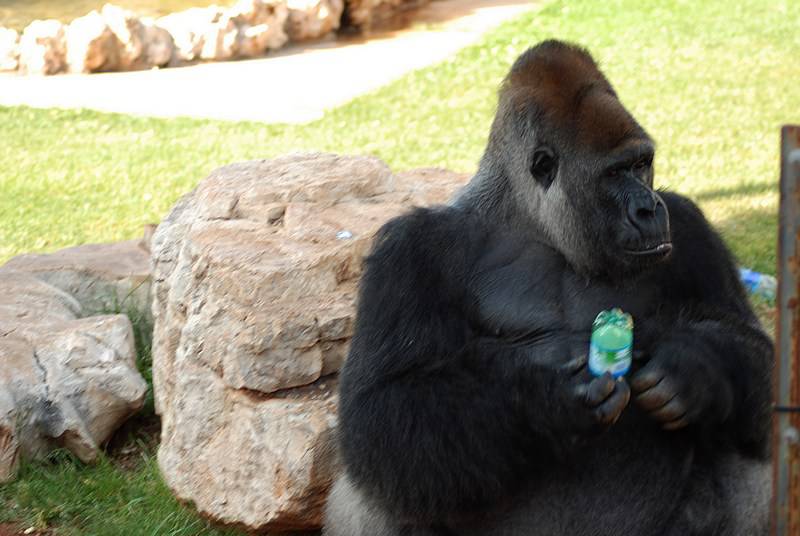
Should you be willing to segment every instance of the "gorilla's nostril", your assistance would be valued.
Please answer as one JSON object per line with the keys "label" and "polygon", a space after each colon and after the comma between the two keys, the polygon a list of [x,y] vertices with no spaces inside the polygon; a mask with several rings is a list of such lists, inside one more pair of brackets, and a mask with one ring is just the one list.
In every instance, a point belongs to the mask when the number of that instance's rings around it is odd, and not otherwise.
{"label": "gorilla's nostril", "polygon": [[628,218],[632,224],[638,228],[640,224],[647,224],[657,218],[658,210],[661,204],[660,199],[648,192],[632,197],[629,201],[627,209],[628,214]]}
{"label": "gorilla's nostril", "polygon": [[639,219],[645,219],[650,218],[655,216],[656,211],[656,207],[654,206],[651,208],[647,208],[641,207],[636,210],[635,216]]}

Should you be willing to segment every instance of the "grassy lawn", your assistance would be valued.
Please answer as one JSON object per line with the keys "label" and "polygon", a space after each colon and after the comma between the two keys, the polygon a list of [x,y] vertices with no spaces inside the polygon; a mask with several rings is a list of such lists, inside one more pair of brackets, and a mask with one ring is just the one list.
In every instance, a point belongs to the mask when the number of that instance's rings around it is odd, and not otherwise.
{"label": "grassy lawn", "polygon": [[[549,36],[581,42],[598,58],[623,100],[658,143],[656,182],[662,186],[693,196],[721,231],[743,264],[773,274],[775,265],[779,125],[800,120],[800,88],[795,58],[800,57],[800,18],[788,0],[753,0],[726,2],[611,0],[595,2],[551,2],[539,11],[505,25],[443,64],[417,71],[384,88],[333,111],[314,124],[293,126],[211,121],[146,119],[90,112],[0,108],[0,262],[21,252],[51,250],[78,243],[127,239],[139,235],[143,224],[160,220],[174,202],[214,168],[238,160],[264,158],[295,150],[320,150],[378,155],[396,169],[438,165],[461,171],[474,171],[487,135],[499,81],[515,57],[529,45]],[[219,534],[172,500],[157,475],[152,446],[144,445],[137,460],[123,469],[113,458],[90,469],[75,463],[27,466],[18,482],[0,489],[0,522],[12,518],[41,528],[57,527],[56,534]]]}
{"label": "grassy lawn", "polygon": [[614,0],[602,2],[557,2],[506,25],[443,64],[413,73],[373,94],[336,109],[317,122],[299,127],[182,119],[147,119],[89,112],[0,108],[0,261],[26,251],[46,251],[80,243],[126,239],[139,235],[142,224],[159,221],[176,199],[218,166],[238,160],[264,158],[297,149],[376,154],[397,169],[435,165],[466,171],[474,170],[488,131],[498,83],[514,57],[527,46],[551,35],[577,41],[589,47],[601,62],[624,101],[658,142],[657,183],[695,197],[722,231],[744,264],[773,273],[775,261],[776,184],[778,171],[778,128],[783,122],[800,121],[798,70],[792,59],[800,55],[799,12],[786,0],[750,0],[736,3]]}

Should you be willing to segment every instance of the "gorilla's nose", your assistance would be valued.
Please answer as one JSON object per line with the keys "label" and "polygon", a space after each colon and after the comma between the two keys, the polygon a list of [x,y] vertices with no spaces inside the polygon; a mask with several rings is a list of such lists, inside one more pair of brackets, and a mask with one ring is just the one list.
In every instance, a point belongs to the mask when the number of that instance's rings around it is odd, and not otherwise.
{"label": "gorilla's nose", "polygon": [[640,191],[630,197],[628,201],[627,212],[627,216],[630,223],[644,236],[658,234],[667,223],[666,218],[666,210],[663,201],[655,193],[648,191]]}

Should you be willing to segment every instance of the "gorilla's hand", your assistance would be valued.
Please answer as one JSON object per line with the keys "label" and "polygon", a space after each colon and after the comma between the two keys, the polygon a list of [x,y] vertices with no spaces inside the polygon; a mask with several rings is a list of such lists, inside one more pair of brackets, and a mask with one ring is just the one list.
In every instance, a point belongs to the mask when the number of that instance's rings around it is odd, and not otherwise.
{"label": "gorilla's hand", "polygon": [[571,424],[571,433],[588,434],[601,432],[615,423],[629,402],[631,391],[624,379],[616,380],[608,373],[599,377],[594,377],[587,371],[585,356],[570,362],[564,369],[570,378],[561,385],[561,391],[564,402],[565,414],[563,424]]}
{"label": "gorilla's hand", "polygon": [[635,396],[635,402],[654,419],[662,423],[662,427],[667,430],[677,430],[693,424],[711,421],[720,422],[730,414],[732,405],[732,388],[723,370],[716,361],[714,353],[700,341],[686,337],[666,341],[659,345],[648,362],[630,378],[630,384]]}

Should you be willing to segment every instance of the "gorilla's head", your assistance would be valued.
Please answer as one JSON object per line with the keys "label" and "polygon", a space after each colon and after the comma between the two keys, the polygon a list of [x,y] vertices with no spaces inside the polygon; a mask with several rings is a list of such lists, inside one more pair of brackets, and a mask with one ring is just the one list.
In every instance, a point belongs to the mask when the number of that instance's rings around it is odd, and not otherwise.
{"label": "gorilla's head", "polygon": [[478,174],[462,196],[491,217],[493,211],[511,225],[529,228],[562,253],[574,268],[584,274],[630,274],[665,259],[672,249],[667,208],[653,188],[654,143],[619,101],[615,92],[590,55],[580,47],[556,41],[546,41],[520,55],[503,83],[488,146]]}

